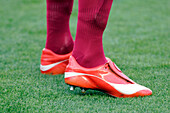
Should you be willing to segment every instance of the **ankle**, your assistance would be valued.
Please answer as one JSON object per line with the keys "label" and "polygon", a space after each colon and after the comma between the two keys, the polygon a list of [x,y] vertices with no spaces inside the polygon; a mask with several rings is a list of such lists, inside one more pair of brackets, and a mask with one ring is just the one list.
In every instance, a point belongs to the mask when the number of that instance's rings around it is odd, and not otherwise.
{"label": "ankle", "polygon": [[99,55],[95,54],[97,55],[89,55],[91,56],[84,55],[80,53],[77,54],[76,52],[76,54],[73,52],[72,56],[75,58],[79,65],[83,66],[81,67],[89,68],[98,67],[96,66],[104,65],[107,61],[105,57],[106,56],[101,56],[101,54]]}
{"label": "ankle", "polygon": [[46,42],[46,46],[44,47],[52,51],[57,54],[61,54],[61,55],[70,53],[71,52],[72,52],[74,46],[74,42],[70,33],[66,34],[68,33],[62,33],[61,35],[57,35],[49,36],[47,38],[48,40]]}
{"label": "ankle", "polygon": [[75,42],[71,41],[67,44],[64,44],[59,48],[55,51],[55,53],[59,54],[63,54],[61,55],[66,54],[67,54],[73,51],[74,43]]}

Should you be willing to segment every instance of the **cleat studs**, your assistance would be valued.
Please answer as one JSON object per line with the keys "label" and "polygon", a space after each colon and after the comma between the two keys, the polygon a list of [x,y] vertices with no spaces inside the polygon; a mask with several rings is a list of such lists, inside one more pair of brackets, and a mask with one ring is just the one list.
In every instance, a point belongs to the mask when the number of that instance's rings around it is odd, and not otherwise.
{"label": "cleat studs", "polygon": [[86,91],[83,87],[81,90],[82,93],[85,93]]}
{"label": "cleat studs", "polygon": [[70,86],[70,90],[73,91],[74,91],[75,87],[74,86]]}

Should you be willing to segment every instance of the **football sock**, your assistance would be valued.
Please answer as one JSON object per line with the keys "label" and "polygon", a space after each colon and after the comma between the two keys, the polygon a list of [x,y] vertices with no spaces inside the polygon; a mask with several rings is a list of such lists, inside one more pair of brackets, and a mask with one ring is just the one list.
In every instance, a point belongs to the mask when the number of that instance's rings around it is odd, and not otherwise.
{"label": "football sock", "polygon": [[45,48],[49,49],[58,54],[66,54],[71,52],[73,48],[74,43],[70,32],[69,23],[70,16],[72,11],[73,1],[74,0],[46,0],[47,4],[47,37],[46,44]]}
{"label": "football sock", "polygon": [[79,0],[78,19],[77,31],[76,35],[75,44],[73,51],[73,55],[78,63],[82,66],[88,68],[90,68],[105,64],[107,61],[104,54],[103,46],[102,41],[102,37],[104,30],[105,30],[109,15],[111,7],[113,0]]}

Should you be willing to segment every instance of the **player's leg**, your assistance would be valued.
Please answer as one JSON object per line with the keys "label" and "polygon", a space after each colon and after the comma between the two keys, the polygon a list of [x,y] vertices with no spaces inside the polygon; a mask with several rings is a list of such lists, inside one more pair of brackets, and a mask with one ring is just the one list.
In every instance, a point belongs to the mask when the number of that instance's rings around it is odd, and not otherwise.
{"label": "player's leg", "polygon": [[105,12],[101,11],[102,5],[103,7],[104,0],[79,0],[79,6],[78,19],[77,32],[75,42],[75,46],[73,51],[73,55],[77,61],[81,66],[88,67],[88,68],[97,66],[103,64],[105,64],[107,61],[104,54],[102,40],[102,36],[106,26],[109,13],[112,2],[112,0],[109,1],[111,1],[110,6],[109,6],[102,10],[106,11],[108,12]]}
{"label": "player's leg", "polygon": [[73,0],[46,0],[47,4],[47,37],[45,49],[43,49],[41,58],[41,62],[40,69],[42,73],[49,74],[63,74],[65,70],[65,68],[68,63],[68,59],[71,54],[72,49],[74,44],[73,41],[70,31],[69,25],[69,21],[72,10],[73,4]]}
{"label": "player's leg", "polygon": [[140,85],[136,83],[123,74],[119,68],[110,59],[105,57],[103,50],[102,41],[102,35],[107,23],[108,18],[111,6],[113,0],[93,0],[93,2],[89,2],[92,0],[79,0],[79,12],[78,23],[76,39],[75,43],[75,47],[73,50],[73,56],[70,57],[68,66],[67,67],[65,73],[65,82],[70,85],[71,85],[71,90],[73,90],[75,86],[76,87],[81,87],[84,93],[84,89],[93,89],[100,90],[104,91],[104,92],[116,97],[130,97],[145,96],[150,95],[153,93],[150,89]]}
{"label": "player's leg", "polygon": [[72,10],[73,4],[73,0],[47,0],[47,37],[46,46],[45,48],[49,49],[58,54],[66,54],[72,51],[73,47],[73,40],[70,31],[69,25],[69,21]]}

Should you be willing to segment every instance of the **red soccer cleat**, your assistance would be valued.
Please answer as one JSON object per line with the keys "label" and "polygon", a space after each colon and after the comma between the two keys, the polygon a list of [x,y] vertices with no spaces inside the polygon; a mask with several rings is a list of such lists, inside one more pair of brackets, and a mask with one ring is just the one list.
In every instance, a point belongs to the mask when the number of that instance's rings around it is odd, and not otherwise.
{"label": "red soccer cleat", "polygon": [[152,92],[150,89],[140,85],[136,83],[129,78],[121,72],[121,71],[108,57],[107,59],[108,63],[105,64],[94,68],[85,68],[81,66],[78,64],[73,56],[71,56],[69,60],[69,63],[66,69],[65,74],[65,83],[71,85],[70,90],[74,90],[74,87],[80,87],[82,90],[82,92],[85,92],[85,89],[89,89],[100,90],[112,96],[117,97],[130,97],[147,96],[152,94]]}
{"label": "red soccer cleat", "polygon": [[60,74],[64,74],[66,66],[67,66],[69,57],[71,56],[71,53],[63,55],[60,55],[56,54],[50,50],[45,48],[42,51],[41,60],[40,69],[41,73],[46,74],[50,74],[55,75]]}

